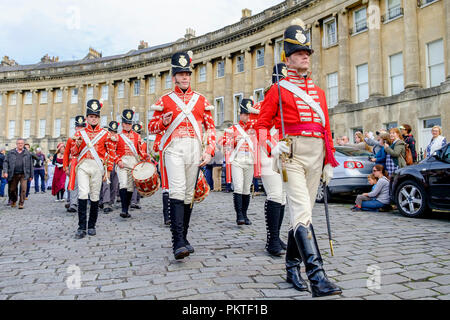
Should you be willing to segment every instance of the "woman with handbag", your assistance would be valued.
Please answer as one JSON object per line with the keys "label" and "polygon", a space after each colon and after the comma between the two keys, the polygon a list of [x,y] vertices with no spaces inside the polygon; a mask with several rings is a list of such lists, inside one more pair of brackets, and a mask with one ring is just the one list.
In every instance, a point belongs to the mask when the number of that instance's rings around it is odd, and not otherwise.
{"label": "woman with handbag", "polygon": [[390,156],[390,158],[394,164],[394,169],[391,173],[391,170],[388,170],[390,175],[398,169],[401,168],[406,167],[406,163],[405,159],[406,155],[406,145],[400,132],[399,128],[394,128],[390,130],[390,137],[392,141],[391,145],[385,143],[385,150],[386,154]]}

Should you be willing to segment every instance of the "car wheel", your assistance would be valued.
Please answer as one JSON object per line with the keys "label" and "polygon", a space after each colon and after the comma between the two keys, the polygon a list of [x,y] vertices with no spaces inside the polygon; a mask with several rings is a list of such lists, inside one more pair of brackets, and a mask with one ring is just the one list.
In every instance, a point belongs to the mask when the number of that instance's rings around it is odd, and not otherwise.
{"label": "car wheel", "polygon": [[[322,181],[319,185],[318,190],[316,197],[316,202],[319,203],[324,203],[324,187]],[[329,188],[330,187],[326,187],[327,197],[329,203],[331,199],[331,194]]]}
{"label": "car wheel", "polygon": [[425,216],[429,211],[427,204],[427,196],[423,187],[414,181],[404,181],[398,188],[396,192],[396,197],[395,197],[398,210],[403,216],[413,218],[419,218]]}

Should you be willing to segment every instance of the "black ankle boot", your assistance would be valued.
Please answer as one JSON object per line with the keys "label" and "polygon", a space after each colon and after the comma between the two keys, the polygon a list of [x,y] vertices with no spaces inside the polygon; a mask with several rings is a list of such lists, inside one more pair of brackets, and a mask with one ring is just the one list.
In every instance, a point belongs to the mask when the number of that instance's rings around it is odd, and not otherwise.
{"label": "black ankle boot", "polygon": [[171,221],[171,226],[173,249],[175,259],[179,260],[183,259],[188,256],[189,256],[189,252],[186,246],[183,235],[184,231],[184,201],[173,199],[169,199],[169,214]]}
{"label": "black ankle boot", "polygon": [[264,210],[265,215],[266,227],[267,234],[266,249],[271,255],[278,256],[282,256],[282,249],[279,240],[279,227],[278,229],[279,221],[279,217],[281,206],[281,204],[272,201],[266,200],[265,205],[265,212]]}
{"label": "black ankle boot", "polygon": [[244,217],[245,225],[250,225],[252,224],[250,220],[248,219],[247,215],[247,211],[249,206],[250,200],[250,195],[242,195],[242,213]]}
{"label": "black ankle boot", "polygon": [[166,226],[170,225],[169,210],[169,193],[165,192],[163,194],[163,209],[164,223]]}
{"label": "black ankle boot", "polygon": [[187,239],[188,230],[192,212],[191,205],[189,204],[184,204],[184,227],[183,234],[184,240],[186,245],[185,246],[188,250],[190,254],[194,253],[195,251],[196,250],[192,247]]}
{"label": "black ankle boot", "polygon": [[328,279],[323,268],[323,263],[317,243],[314,231],[311,223],[309,227],[299,226],[295,232],[294,235],[299,251],[306,268],[306,272],[309,280],[313,297],[320,297],[332,295],[339,295],[343,291]]}
{"label": "black ankle boot", "polygon": [[[280,215],[278,229],[279,235],[280,233],[281,227],[284,217],[285,209],[285,205],[282,205],[280,211]],[[279,241],[281,246],[283,250],[287,250],[287,245],[279,237]]]}
{"label": "black ankle boot", "polygon": [[300,268],[302,260],[295,240],[293,230],[290,230],[288,236],[288,240],[285,261],[285,263],[287,274],[286,282],[293,284],[294,288],[299,291],[309,291],[308,286],[305,280],[301,276]]}
{"label": "black ankle boot", "polygon": [[234,207],[236,212],[237,218],[237,224],[239,225],[243,225],[245,224],[245,220],[242,211],[242,204],[243,198],[242,194],[233,193],[233,197]]}

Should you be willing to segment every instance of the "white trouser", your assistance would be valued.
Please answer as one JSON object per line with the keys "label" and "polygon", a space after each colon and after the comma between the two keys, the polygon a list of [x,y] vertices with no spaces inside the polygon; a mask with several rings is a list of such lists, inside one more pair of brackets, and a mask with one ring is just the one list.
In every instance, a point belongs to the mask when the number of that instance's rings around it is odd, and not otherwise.
{"label": "white trouser", "polygon": [[164,153],[165,164],[168,180],[170,198],[182,201],[186,204],[190,204],[194,195],[194,190],[201,157],[201,145],[197,138],[178,138],[171,142]]}
{"label": "white trouser", "polygon": [[103,176],[102,169],[98,167],[97,162],[91,159],[84,159],[78,167],[77,170],[78,194],[78,198],[82,200],[88,200],[89,198],[93,202],[98,202],[100,197],[100,192],[103,180]]}
{"label": "white trouser", "polygon": [[286,189],[288,200],[291,226],[294,230],[300,225],[307,227],[312,223],[312,210],[314,206],[323,169],[323,164],[325,152],[323,139],[299,136],[297,137],[291,137],[293,141],[293,159],[289,159],[286,164],[288,179],[287,183],[283,183]]}
{"label": "white trouser", "polygon": [[133,192],[134,190],[134,180],[132,176],[132,170],[138,162],[134,156],[125,156],[121,158],[124,165],[124,169],[120,169],[119,166],[116,166],[116,170],[119,181],[120,189],[127,189],[128,192]]}
{"label": "white trouser", "polygon": [[273,170],[272,158],[269,158],[261,146],[261,177],[267,197],[267,200],[286,205],[286,191],[283,184],[281,175]]}
{"label": "white trouser", "polygon": [[246,195],[250,195],[252,182],[253,181],[254,171],[253,157],[252,157],[251,153],[238,153],[236,157],[232,163],[231,162],[232,180],[234,189],[234,193]]}

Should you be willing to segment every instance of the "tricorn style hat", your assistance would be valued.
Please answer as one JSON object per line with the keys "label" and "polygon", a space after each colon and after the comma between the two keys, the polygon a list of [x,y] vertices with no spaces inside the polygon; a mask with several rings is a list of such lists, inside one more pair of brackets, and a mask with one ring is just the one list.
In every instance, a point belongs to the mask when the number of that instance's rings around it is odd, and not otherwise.
{"label": "tricorn style hat", "polygon": [[310,36],[308,31],[306,29],[305,23],[300,19],[294,19],[291,24],[285,31],[284,36],[284,49],[282,53],[282,61],[286,63],[286,58],[296,52],[304,50],[309,52],[310,54],[315,53],[311,46]]}
{"label": "tricorn style hat", "polygon": [[75,117],[75,127],[86,127],[85,117],[81,115]]}
{"label": "tricorn style hat", "polygon": [[117,133],[118,131],[119,126],[118,122],[114,121],[111,121],[108,126],[108,130],[112,132]]}
{"label": "tricorn style hat", "polygon": [[100,112],[103,105],[102,104],[99,100],[89,100],[87,103],[87,111],[86,115],[88,116],[91,115],[95,115],[99,117],[100,117]]}
{"label": "tricorn style hat", "polygon": [[123,112],[122,117],[122,122],[125,124],[131,124],[133,123],[133,119],[135,112],[133,110],[129,109],[125,109]]}
{"label": "tricorn style hat", "polygon": [[276,64],[273,69],[272,79],[272,83],[274,84],[278,82],[284,78],[288,76],[287,66],[283,63],[278,63],[280,64]]}
{"label": "tricorn style hat", "polygon": [[134,131],[139,134],[141,134],[142,129],[142,125],[138,124],[134,124],[132,128],[133,130]]}
{"label": "tricorn style hat", "polygon": [[191,51],[188,52],[183,52],[175,53],[172,57],[171,66],[172,64],[172,74],[173,76],[178,73],[185,72],[193,73],[190,67],[192,62],[192,55],[193,55]]}

